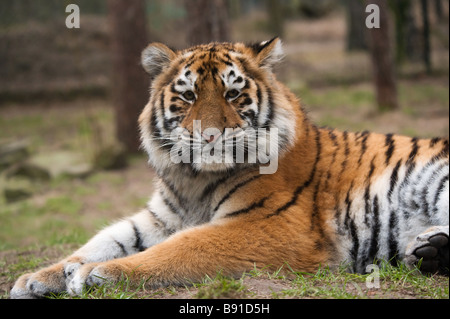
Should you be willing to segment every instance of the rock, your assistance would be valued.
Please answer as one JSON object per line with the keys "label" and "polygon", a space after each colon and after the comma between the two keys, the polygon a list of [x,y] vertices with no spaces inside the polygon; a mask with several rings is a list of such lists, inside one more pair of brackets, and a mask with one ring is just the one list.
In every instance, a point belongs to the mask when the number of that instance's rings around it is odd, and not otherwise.
{"label": "rock", "polygon": [[49,181],[51,177],[49,171],[43,168],[36,165],[29,163],[25,162],[14,166],[6,172],[6,177],[9,178],[14,177],[14,176],[27,178],[33,181]]}
{"label": "rock", "polygon": [[64,176],[79,178],[85,178],[93,172],[93,166],[86,160],[86,156],[84,154],[72,151],[54,151],[56,152],[38,154],[30,158],[29,163],[49,172],[50,176],[53,178]]}
{"label": "rock", "polygon": [[125,149],[119,145],[112,145],[103,148],[96,152],[93,159],[94,165],[96,168],[108,170],[121,169],[127,167],[127,161]]}
{"label": "rock", "polygon": [[29,157],[28,143],[24,141],[15,141],[11,142],[6,142],[0,143],[0,172],[15,164],[19,163],[25,160]]}
{"label": "rock", "polygon": [[7,180],[3,188],[3,192],[6,202],[9,203],[15,202],[26,199],[32,196],[34,189],[33,184],[29,180],[22,178],[12,178]]}
{"label": "rock", "polygon": [[88,163],[79,163],[65,169],[61,174],[63,176],[71,178],[85,178],[89,176],[94,170],[92,164]]}

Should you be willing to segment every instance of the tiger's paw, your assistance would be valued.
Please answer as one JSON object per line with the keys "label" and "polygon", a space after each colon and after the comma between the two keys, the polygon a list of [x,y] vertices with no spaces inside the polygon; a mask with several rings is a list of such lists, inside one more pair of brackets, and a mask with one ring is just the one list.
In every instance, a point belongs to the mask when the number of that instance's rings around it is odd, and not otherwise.
{"label": "tiger's paw", "polygon": [[30,291],[27,288],[27,283],[29,279],[29,278],[34,274],[30,273],[29,274],[25,274],[18,278],[10,292],[10,298],[13,299],[35,299],[39,298],[39,296],[35,295]]}
{"label": "tiger's paw", "polygon": [[76,272],[72,279],[67,286],[67,290],[70,295],[81,295],[85,289],[88,289],[92,287],[101,286],[107,283],[115,283],[119,281],[122,276],[122,272],[121,267],[114,262],[98,263],[84,265]]}
{"label": "tiger's paw", "polygon": [[405,259],[407,266],[411,268],[418,265],[420,270],[425,273],[432,273],[430,274],[438,273],[444,275],[449,275],[449,226],[436,226],[428,229],[416,237],[407,247]]}
{"label": "tiger's paw", "polygon": [[71,257],[59,263],[43,269],[35,273],[31,273],[23,275],[17,280],[10,293],[10,299],[34,299],[43,298],[52,294],[58,294],[66,291],[67,282],[70,282],[76,272],[84,263],[81,257]]}
{"label": "tiger's paw", "polygon": [[62,262],[41,270],[32,274],[26,274],[20,277],[16,282],[10,293],[10,297],[13,299],[33,299],[42,298],[51,294],[57,294],[63,292],[65,289],[65,281]]}

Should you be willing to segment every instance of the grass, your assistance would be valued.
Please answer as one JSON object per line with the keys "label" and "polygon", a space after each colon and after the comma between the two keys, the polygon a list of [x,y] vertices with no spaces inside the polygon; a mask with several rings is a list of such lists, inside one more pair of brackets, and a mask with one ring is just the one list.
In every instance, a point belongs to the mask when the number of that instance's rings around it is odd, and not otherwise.
{"label": "grass", "polygon": [[199,299],[222,299],[245,298],[251,296],[252,292],[250,292],[243,282],[243,276],[239,279],[232,278],[224,276],[219,271],[213,279],[208,276],[205,277],[202,283],[192,285],[199,290],[193,297]]}
{"label": "grass", "polygon": [[433,299],[448,298],[448,283],[445,278],[439,277],[429,277],[421,275],[419,271],[415,269],[408,269],[405,265],[401,264],[397,267],[393,267],[388,263],[382,262],[377,275],[379,279],[375,279],[376,277],[374,273],[368,274],[356,274],[347,272],[344,266],[336,270],[331,270],[328,268],[320,269],[315,274],[303,273],[294,273],[296,276],[292,283],[293,288],[280,292],[281,296],[297,297],[302,298],[328,298],[339,299],[392,298],[405,297],[405,294],[410,294],[416,298],[428,298]]}
{"label": "grass", "polygon": [[[388,263],[380,262],[378,270],[379,282],[375,280],[374,273],[368,274],[356,274],[347,272],[345,265],[336,269],[322,268],[314,273],[295,272],[288,266],[275,272],[256,269],[244,274],[239,278],[233,278],[226,276],[219,272],[213,277],[206,276],[202,282],[183,287],[171,286],[154,290],[148,288],[142,280],[137,286],[125,278],[116,283],[107,283],[102,286],[93,287],[84,291],[80,296],[72,296],[65,294],[49,296],[50,299],[152,299],[181,298],[204,299],[259,299],[263,298],[278,299],[292,298],[323,299],[385,299],[408,298],[433,299],[449,299],[449,293],[448,278],[440,276],[424,276],[415,269],[409,269],[401,264],[397,267],[393,267]],[[0,275],[5,277],[12,282],[17,278],[15,274],[33,270],[44,262],[44,258],[37,258],[30,256],[29,258],[21,257],[13,264],[6,265],[6,261],[0,259]],[[4,297],[8,297],[8,293],[4,291]]]}

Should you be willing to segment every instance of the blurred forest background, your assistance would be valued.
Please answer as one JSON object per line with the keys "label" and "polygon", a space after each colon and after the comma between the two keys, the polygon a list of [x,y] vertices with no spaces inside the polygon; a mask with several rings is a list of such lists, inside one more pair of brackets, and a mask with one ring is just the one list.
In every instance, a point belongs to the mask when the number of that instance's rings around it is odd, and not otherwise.
{"label": "blurred forest background", "polygon": [[[137,150],[136,119],[148,99],[148,78],[139,65],[140,52],[148,42],[162,42],[176,49],[182,49],[196,43],[215,41],[235,41],[254,42],[266,40],[278,34],[283,39],[287,56],[277,70],[278,77],[298,95],[313,120],[320,125],[355,131],[368,130],[426,137],[449,136],[449,2],[444,0],[186,0],[16,0],[0,2],[0,250],[24,247],[38,243],[48,245],[81,243],[89,238],[98,227],[115,218],[127,215],[143,206],[151,193],[152,172],[147,166],[145,156]],[[377,3],[381,10],[382,29],[368,30],[365,25],[367,14],[365,8],[368,3]],[[66,29],[66,6],[71,3],[79,4],[81,18],[80,29]]]}

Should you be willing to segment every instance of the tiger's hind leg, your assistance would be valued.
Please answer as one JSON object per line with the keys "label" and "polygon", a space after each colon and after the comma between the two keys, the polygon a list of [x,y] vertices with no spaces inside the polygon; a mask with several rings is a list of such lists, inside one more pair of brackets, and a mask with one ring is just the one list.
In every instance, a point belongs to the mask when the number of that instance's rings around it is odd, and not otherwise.
{"label": "tiger's hind leg", "polygon": [[424,232],[420,234],[410,242],[406,250],[405,261],[408,267],[412,268],[417,265],[420,265],[420,270],[425,273],[430,273],[432,274],[437,273],[449,276],[449,226],[435,226],[428,229]]}

